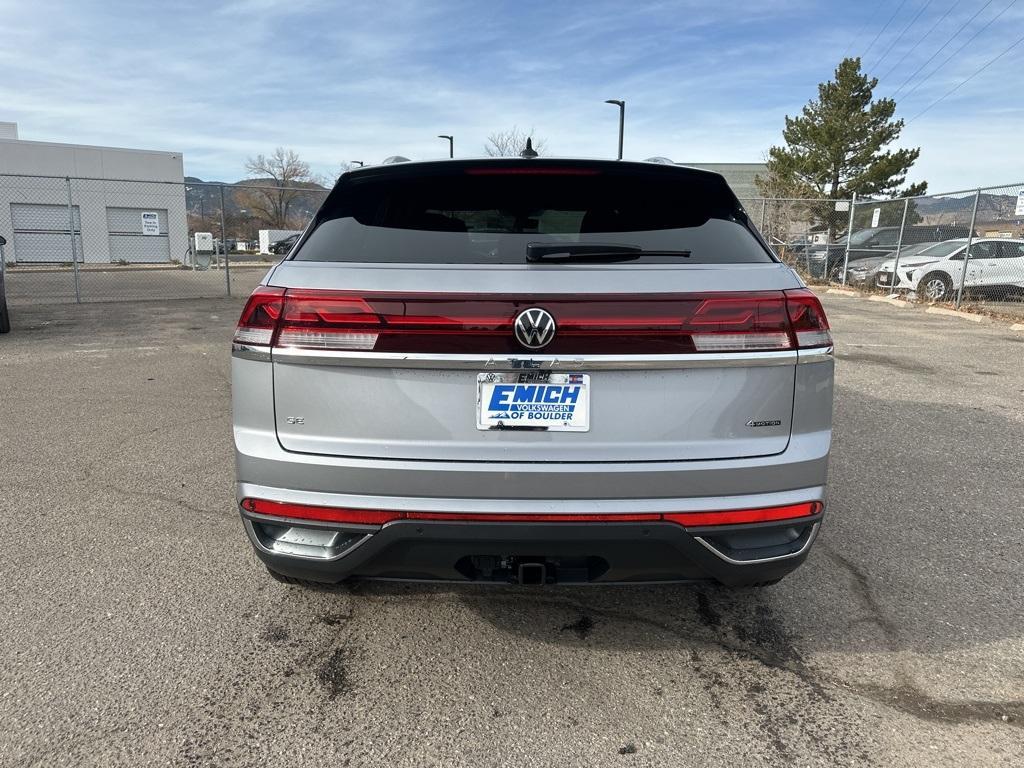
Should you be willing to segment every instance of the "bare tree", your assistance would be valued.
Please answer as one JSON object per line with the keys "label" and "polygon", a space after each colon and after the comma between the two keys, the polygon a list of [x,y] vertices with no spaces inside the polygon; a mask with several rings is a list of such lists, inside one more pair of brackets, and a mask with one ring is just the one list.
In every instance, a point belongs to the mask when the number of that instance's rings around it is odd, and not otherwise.
{"label": "bare tree", "polygon": [[528,132],[522,130],[514,125],[511,129],[490,134],[484,147],[485,154],[492,157],[508,157],[519,156],[525,147],[528,138],[532,138],[532,147],[540,155],[545,154],[547,145],[546,139],[533,137],[533,128]]}
{"label": "bare tree", "polygon": [[341,175],[351,170],[358,168],[363,166],[358,162],[342,161],[334,177],[330,180],[330,184],[324,184],[329,187],[333,185]]}
{"label": "bare tree", "polygon": [[300,159],[299,155],[292,150],[279,147],[268,157],[261,154],[246,161],[246,169],[252,180],[250,186],[236,191],[236,197],[241,207],[248,209],[252,214],[270,227],[284,229],[291,228],[293,215],[292,206],[296,198],[303,194],[302,188],[312,186],[315,182],[308,164]]}

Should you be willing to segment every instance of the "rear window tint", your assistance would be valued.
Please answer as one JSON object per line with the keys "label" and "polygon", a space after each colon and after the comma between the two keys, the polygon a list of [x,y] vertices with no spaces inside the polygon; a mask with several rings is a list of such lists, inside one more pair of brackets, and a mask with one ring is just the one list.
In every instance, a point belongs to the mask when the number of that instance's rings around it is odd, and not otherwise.
{"label": "rear window tint", "polygon": [[[720,178],[680,170],[651,172],[620,170],[627,165],[606,169],[575,166],[568,167],[528,164],[455,165],[417,175],[413,167],[375,174],[355,173],[342,177],[317,216],[313,227],[292,258],[301,261],[387,262],[408,263],[525,263],[527,246],[536,243],[594,243],[635,246],[649,250],[689,250],[690,257],[674,259],[684,263],[744,263],[773,261],[771,256],[752,234],[734,197]],[[664,257],[640,258],[635,261],[667,262]]]}

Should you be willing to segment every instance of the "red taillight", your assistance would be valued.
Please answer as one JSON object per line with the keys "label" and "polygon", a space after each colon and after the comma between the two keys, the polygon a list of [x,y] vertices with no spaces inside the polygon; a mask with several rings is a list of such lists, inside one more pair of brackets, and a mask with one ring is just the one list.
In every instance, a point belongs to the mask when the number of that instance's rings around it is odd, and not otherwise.
{"label": "red taillight", "polygon": [[817,515],[823,509],[820,501],[775,507],[704,512],[667,513],[585,514],[545,513],[451,513],[354,509],[289,503],[247,498],[241,501],[242,508],[252,513],[275,517],[336,523],[382,525],[397,520],[449,521],[503,523],[517,523],[670,522],[687,527],[699,527],[791,520]]}
{"label": "red taillight", "polygon": [[457,353],[512,354],[530,352],[516,342],[512,327],[519,312],[536,305],[549,311],[558,325],[554,339],[540,354],[664,354],[791,349],[793,345],[783,291],[714,294],[608,295],[580,297],[568,295],[536,295],[524,298],[514,296],[418,293],[401,295],[288,289],[274,346],[316,349],[411,353]]}
{"label": "red taillight", "polygon": [[833,342],[826,316],[819,299],[808,289],[795,289],[785,291],[788,314],[797,346],[801,348],[807,348],[831,346]]}
{"label": "red taillight", "polygon": [[781,293],[765,295],[751,293],[735,296],[711,297],[704,299],[690,321],[691,337],[697,352],[719,352],[773,350],[784,350],[792,347],[787,325],[785,301]]}
{"label": "red taillight", "polygon": [[250,296],[243,310],[235,332],[234,342],[249,345],[259,345],[268,346],[272,343],[273,335],[280,317],[286,289],[259,285]]}
{"label": "red taillight", "polygon": [[[826,318],[816,297],[807,290],[692,294],[535,295],[529,296],[421,293],[395,294],[260,287],[250,297],[236,331],[235,342],[284,348],[405,353],[465,354],[646,355],[716,352],[781,351],[832,344]],[[517,343],[512,328],[520,311],[534,306],[546,309],[558,325],[553,341],[541,350],[528,350]]]}

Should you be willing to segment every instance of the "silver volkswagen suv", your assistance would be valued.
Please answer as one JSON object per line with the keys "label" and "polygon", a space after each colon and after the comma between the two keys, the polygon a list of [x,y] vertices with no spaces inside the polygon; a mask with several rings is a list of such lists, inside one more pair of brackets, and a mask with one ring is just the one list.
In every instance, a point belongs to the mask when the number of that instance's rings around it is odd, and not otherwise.
{"label": "silver volkswagen suv", "polygon": [[271,575],[285,582],[337,582],[349,577],[529,584],[712,581],[740,587],[773,583],[798,566],[808,553],[823,517],[833,398],[832,338],[820,302],[767,247],[721,175],[683,167],[621,161],[490,159],[393,164],[345,172],[292,250],[247,300],[234,337],[232,368],[238,503],[245,530]]}

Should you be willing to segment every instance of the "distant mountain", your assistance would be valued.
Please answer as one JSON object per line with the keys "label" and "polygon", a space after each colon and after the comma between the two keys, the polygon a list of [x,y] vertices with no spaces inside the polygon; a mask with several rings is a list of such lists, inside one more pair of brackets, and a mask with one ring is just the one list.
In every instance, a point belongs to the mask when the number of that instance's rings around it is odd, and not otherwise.
{"label": "distant mountain", "polygon": [[[928,223],[938,222],[940,217],[947,219],[953,215],[959,220],[969,220],[974,203],[974,194],[968,194],[962,197],[939,197],[918,199],[914,201],[918,211]],[[979,195],[977,217],[979,221],[1017,220],[1014,214],[1017,196],[986,193]]]}

